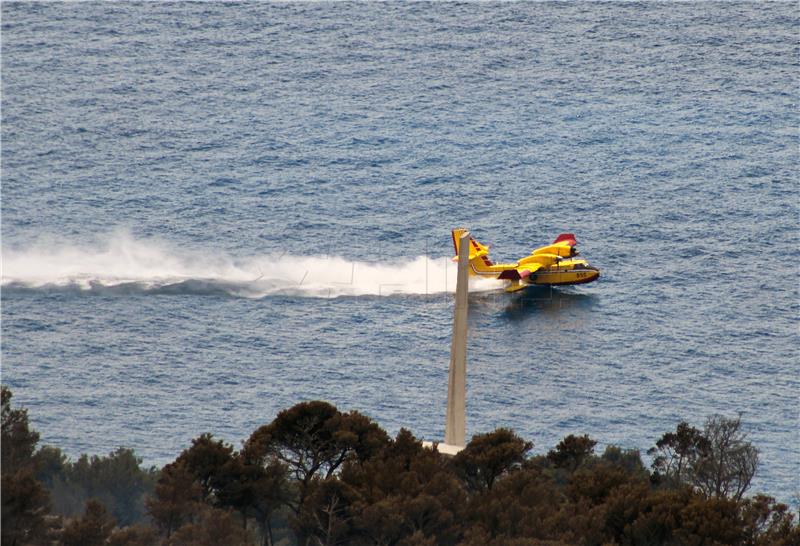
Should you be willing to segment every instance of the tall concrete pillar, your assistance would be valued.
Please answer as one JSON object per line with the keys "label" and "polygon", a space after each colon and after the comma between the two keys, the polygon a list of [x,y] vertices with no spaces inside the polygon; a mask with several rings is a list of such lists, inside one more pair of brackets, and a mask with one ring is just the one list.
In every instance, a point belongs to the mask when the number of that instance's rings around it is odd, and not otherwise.
{"label": "tall concrete pillar", "polygon": [[470,232],[465,232],[460,236],[459,243],[457,281],[449,373],[447,410],[445,432],[445,443],[448,447],[459,450],[465,446],[466,427],[465,418],[466,372],[467,338],[468,288],[469,278],[468,274],[470,245]]}

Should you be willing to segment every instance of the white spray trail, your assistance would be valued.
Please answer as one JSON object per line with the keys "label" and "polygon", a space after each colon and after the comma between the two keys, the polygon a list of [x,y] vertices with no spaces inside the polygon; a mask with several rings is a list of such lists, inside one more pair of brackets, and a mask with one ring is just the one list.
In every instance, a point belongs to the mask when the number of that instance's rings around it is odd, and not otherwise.
{"label": "white spray trail", "polygon": [[[221,252],[185,250],[166,243],[150,240],[138,240],[125,233],[116,233],[99,244],[83,246],[60,242],[39,243],[23,249],[4,249],[2,253],[2,284],[4,288],[64,288],[92,291],[134,290],[159,293],[227,293],[235,296],[256,298],[280,294],[313,297],[408,294],[431,294],[455,291],[456,267],[449,258],[399,257],[376,263],[352,261],[339,257],[265,255],[236,258]],[[502,287],[502,282],[472,278],[471,291],[495,290]]]}

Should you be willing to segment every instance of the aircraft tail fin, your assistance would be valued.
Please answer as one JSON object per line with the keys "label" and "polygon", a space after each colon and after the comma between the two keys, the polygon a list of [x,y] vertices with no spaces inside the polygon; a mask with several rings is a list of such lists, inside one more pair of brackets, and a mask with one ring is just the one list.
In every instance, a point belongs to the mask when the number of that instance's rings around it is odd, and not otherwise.
{"label": "aircraft tail fin", "polygon": [[456,228],[452,230],[452,237],[455,254],[456,259],[459,253],[459,245],[461,237],[467,230],[464,228]]}
{"label": "aircraft tail fin", "polygon": [[[483,266],[489,266],[494,265],[488,257],[489,247],[478,242],[474,238],[470,237],[469,259],[471,264],[478,267],[479,270]],[[456,259],[458,255],[460,238],[467,230],[463,228],[457,228],[452,230],[452,235]]]}

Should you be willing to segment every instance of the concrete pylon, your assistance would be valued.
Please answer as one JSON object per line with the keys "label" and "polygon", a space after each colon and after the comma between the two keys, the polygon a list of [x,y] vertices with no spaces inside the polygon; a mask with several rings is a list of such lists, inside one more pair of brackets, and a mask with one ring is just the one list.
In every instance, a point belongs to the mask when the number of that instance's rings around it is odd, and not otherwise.
{"label": "concrete pylon", "polygon": [[438,447],[440,452],[459,452],[465,445],[466,427],[465,416],[467,336],[468,294],[468,286],[469,278],[468,274],[470,247],[470,232],[465,232],[460,236],[459,243],[457,281],[449,373],[447,409],[445,431],[445,444]]}

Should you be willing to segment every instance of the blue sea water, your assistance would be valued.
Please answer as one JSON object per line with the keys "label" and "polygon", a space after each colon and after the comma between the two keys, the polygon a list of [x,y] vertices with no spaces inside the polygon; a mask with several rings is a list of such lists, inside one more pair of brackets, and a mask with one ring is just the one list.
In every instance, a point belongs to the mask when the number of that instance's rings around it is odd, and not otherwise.
{"label": "blue sea water", "polygon": [[699,426],[712,414],[740,415],[762,461],[753,487],[787,502],[800,491],[800,443],[798,353],[798,97],[800,16],[796,3],[2,3],[2,379],[29,412],[44,441],[70,453],[106,453],[121,445],[134,447],[147,464],[166,464],[203,431],[237,444],[282,409],[302,400],[321,399],[368,414],[393,434],[403,425],[425,439],[442,439],[454,280],[449,229],[465,225],[501,259],[517,259],[566,230],[576,233],[584,256],[603,271],[599,283],[511,296],[486,283],[474,285],[469,309],[468,434],[510,426],[544,453],[568,433],[587,433],[605,444],[645,450],[683,419]]}

